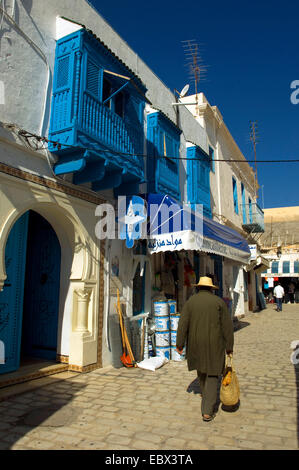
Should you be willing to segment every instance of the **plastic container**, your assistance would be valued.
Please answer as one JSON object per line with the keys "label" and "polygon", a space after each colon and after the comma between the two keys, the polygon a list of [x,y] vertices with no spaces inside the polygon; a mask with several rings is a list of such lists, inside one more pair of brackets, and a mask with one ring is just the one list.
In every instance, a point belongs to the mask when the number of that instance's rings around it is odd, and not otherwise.
{"label": "plastic container", "polygon": [[169,314],[169,309],[168,302],[166,301],[155,301],[154,304],[154,311],[155,317],[162,316],[168,316]]}
{"label": "plastic container", "polygon": [[169,313],[170,315],[178,313],[177,312],[177,302],[174,300],[168,300],[169,309]]}
{"label": "plastic container", "polygon": [[162,346],[167,347],[171,346],[170,345],[170,332],[168,331],[156,331],[155,334],[156,347]]}
{"label": "plastic container", "polygon": [[175,331],[171,330],[170,333],[170,345],[172,346],[176,346],[176,343],[177,331]]}
{"label": "plastic container", "polygon": [[163,356],[167,358],[169,361],[170,357],[170,346],[167,347],[163,346],[156,346],[156,356]]}
{"label": "plastic container", "polygon": [[170,315],[170,329],[171,331],[175,331],[177,330],[180,317],[180,314],[173,314],[175,315]]}
{"label": "plastic container", "polygon": [[170,329],[170,319],[168,315],[166,316],[159,316],[155,317],[155,323],[156,331],[165,331]]}

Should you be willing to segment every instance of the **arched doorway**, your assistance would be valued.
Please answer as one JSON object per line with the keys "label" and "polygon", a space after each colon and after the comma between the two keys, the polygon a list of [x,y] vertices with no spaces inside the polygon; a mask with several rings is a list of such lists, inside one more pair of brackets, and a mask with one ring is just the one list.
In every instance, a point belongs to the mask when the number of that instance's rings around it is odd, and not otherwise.
{"label": "arched doorway", "polygon": [[33,211],[28,211],[16,221],[10,232],[6,245],[5,258],[7,277],[3,290],[0,294],[0,338],[5,344],[5,363],[0,369],[0,373],[12,372],[19,368],[21,359],[26,357],[56,360],[59,304],[60,280],[61,250],[59,242],[55,232],[49,222],[39,214]]}

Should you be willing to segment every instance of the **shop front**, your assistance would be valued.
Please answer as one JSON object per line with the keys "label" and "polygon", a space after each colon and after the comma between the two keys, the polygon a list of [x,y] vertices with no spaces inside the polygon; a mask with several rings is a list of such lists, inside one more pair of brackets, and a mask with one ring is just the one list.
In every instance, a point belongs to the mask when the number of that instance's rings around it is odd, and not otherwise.
{"label": "shop front", "polygon": [[[199,213],[190,212],[186,207],[167,196],[154,194],[148,196],[148,211],[150,215],[150,229],[148,243],[148,251],[152,258],[153,288],[153,299],[158,298],[172,299],[176,301],[178,313],[182,310],[184,303],[197,290],[194,286],[198,281],[200,276],[209,276],[219,288],[215,293],[225,300],[233,317],[239,311],[244,310],[244,292],[243,269],[249,260],[250,252],[246,241],[237,232],[206,217]],[[161,205],[169,207],[169,211],[161,211]]]}
{"label": "shop front", "polygon": [[283,301],[285,303],[299,303],[299,274],[297,273],[288,274],[280,273],[262,273],[262,287],[264,295],[266,299],[267,303],[275,303],[274,292],[274,288],[279,282],[284,289],[285,295]]}

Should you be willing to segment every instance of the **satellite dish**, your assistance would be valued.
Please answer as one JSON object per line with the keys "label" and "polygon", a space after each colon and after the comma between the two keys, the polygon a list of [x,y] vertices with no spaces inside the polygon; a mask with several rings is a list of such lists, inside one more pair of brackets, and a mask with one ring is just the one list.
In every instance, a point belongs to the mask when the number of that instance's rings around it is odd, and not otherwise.
{"label": "satellite dish", "polygon": [[180,93],[180,97],[184,97],[187,93],[189,89],[189,84],[185,85],[185,86]]}

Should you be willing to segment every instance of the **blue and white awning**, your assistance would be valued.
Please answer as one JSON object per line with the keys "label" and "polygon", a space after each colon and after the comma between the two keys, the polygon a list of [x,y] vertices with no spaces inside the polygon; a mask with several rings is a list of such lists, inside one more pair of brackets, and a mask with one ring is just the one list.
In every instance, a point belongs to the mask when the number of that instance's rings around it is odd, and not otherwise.
{"label": "blue and white awning", "polygon": [[250,250],[246,240],[240,234],[234,230],[213,220],[204,217],[201,213],[192,211],[186,206],[176,201],[167,195],[155,194],[148,194],[146,198],[147,199],[149,220],[148,231],[148,249],[151,254],[160,252],[184,250],[193,250],[206,252],[216,254],[246,264],[250,261]]}

